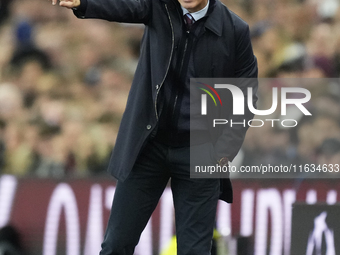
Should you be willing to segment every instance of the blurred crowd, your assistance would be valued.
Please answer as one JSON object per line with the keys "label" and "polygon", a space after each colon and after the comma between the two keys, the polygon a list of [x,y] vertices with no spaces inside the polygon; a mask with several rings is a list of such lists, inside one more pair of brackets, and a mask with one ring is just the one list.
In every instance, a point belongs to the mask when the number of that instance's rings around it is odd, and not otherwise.
{"label": "blurred crowd", "polygon": [[[139,42],[143,33],[144,26],[113,23],[97,20],[78,20],[70,10],[54,6],[48,0],[1,0],[0,5],[0,174],[7,173],[23,176],[55,177],[96,175],[104,173],[114,144],[120,120],[124,110],[130,86],[139,55]],[[272,127],[266,124],[263,128],[250,128],[243,149],[243,164],[251,165],[264,163],[287,164],[291,162],[340,163],[340,87],[338,80],[340,72],[340,0],[222,0],[228,7],[249,23],[254,51],[259,63],[259,78],[309,78],[315,82],[302,85],[312,92],[312,100],[305,106],[312,112],[312,117],[299,116],[299,125],[294,128]],[[266,109],[270,108],[272,98],[271,85],[259,87],[259,108]]]}
{"label": "blurred crowd", "polygon": [[[277,0],[271,1],[261,0],[259,1],[244,1],[244,6],[236,10],[250,22],[253,47],[259,63],[259,77],[265,79],[260,79],[258,109],[269,109],[272,104],[272,87],[300,87],[305,88],[311,92],[311,100],[304,105],[313,116],[306,116],[296,107],[288,107],[286,116],[281,116],[279,110],[270,116],[255,116],[256,119],[295,119],[299,124],[292,128],[285,128],[277,122],[272,128],[272,122],[266,122],[263,128],[250,128],[243,147],[242,160],[242,165],[255,166],[270,164],[287,166],[294,165],[315,164],[315,168],[326,165],[328,169],[337,165],[337,172],[324,169],[313,173],[309,172],[309,177],[322,177],[331,178],[340,175],[338,167],[340,163],[340,26],[340,0]],[[288,98],[300,97],[302,96],[292,94]],[[281,177],[288,177],[284,173]],[[273,178],[279,175],[274,173]]]}

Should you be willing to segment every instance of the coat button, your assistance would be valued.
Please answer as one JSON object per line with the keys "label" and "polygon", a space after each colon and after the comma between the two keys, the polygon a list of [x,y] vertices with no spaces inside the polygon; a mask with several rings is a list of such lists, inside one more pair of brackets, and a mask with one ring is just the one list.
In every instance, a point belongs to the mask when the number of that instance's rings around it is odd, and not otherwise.
{"label": "coat button", "polygon": [[148,125],[146,126],[147,130],[149,130],[153,127],[150,125]]}
{"label": "coat button", "polygon": [[156,88],[157,91],[159,89],[159,85],[157,83]]}

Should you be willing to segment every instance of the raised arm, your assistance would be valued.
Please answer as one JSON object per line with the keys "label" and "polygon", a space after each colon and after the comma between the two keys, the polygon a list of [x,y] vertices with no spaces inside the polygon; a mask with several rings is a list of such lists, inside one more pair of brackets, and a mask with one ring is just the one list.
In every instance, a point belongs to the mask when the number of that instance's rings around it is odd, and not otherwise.
{"label": "raised arm", "polygon": [[[131,23],[142,23],[146,24],[150,19],[152,11],[152,0],[59,0],[59,4],[60,6],[75,10],[74,13],[79,18],[89,18],[102,19],[110,21],[122,22]],[[51,0],[53,5],[56,5],[58,0]]]}

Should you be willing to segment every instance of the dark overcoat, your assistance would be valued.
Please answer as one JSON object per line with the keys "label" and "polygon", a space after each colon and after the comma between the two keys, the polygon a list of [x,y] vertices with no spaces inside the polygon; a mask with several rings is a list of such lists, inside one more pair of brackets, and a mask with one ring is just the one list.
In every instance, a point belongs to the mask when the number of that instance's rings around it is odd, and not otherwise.
{"label": "dark overcoat", "polygon": [[[123,115],[115,146],[112,153],[108,169],[110,173],[120,181],[124,181],[129,174],[141,150],[157,124],[159,111],[158,107],[159,94],[163,90],[163,85],[169,70],[170,64],[182,36],[182,16],[179,11],[179,4],[177,0],[87,0],[87,7],[84,13],[74,12],[80,18],[98,18],[110,21],[145,24],[145,30],[141,44],[140,57],[128,98],[126,109]],[[215,4],[214,8],[206,20],[204,26],[204,31],[199,38],[193,49],[193,60],[195,72],[199,77],[234,77],[257,78],[257,63],[251,45],[248,25],[239,17],[218,0],[210,0],[210,4]],[[227,157],[231,160],[235,157],[243,142],[247,128],[226,126],[217,132],[212,130],[214,141],[216,158]],[[221,181],[223,189],[221,199],[232,202],[232,191],[229,179]],[[227,119],[231,112],[231,104],[228,110],[228,106],[222,116]],[[250,119],[254,116],[246,111],[246,118]],[[246,94],[246,87],[241,87],[242,91]],[[253,97],[256,102],[255,89]]]}

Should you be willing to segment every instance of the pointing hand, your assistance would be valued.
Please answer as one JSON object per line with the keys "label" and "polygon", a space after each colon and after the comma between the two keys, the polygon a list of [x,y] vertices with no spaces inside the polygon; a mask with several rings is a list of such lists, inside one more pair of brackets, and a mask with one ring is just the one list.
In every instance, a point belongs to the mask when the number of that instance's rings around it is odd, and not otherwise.
{"label": "pointing hand", "polygon": [[[80,6],[80,0],[60,0],[59,3],[60,6],[65,7],[71,9],[71,8],[75,8],[79,6]],[[52,0],[52,4],[56,6],[57,0]]]}

